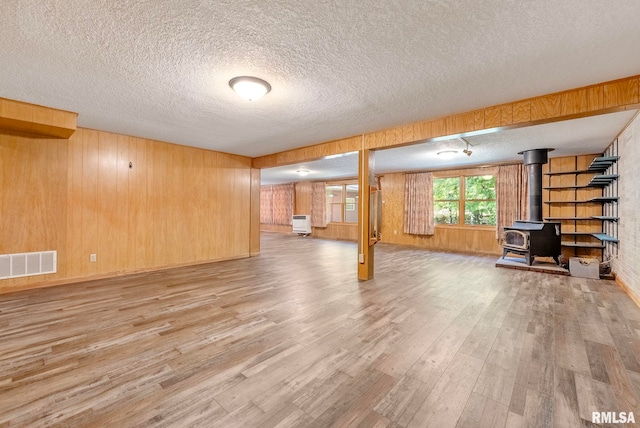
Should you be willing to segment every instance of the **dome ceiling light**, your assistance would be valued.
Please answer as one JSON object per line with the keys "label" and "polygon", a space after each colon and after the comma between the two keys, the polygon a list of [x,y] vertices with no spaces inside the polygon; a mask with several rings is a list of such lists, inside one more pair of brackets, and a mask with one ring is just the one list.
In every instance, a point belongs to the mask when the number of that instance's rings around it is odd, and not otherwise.
{"label": "dome ceiling light", "polygon": [[240,76],[234,78],[229,81],[229,86],[239,95],[246,100],[250,101],[254,101],[266,95],[271,89],[271,85],[264,80],[255,77],[245,76]]}
{"label": "dome ceiling light", "polygon": [[436,154],[444,159],[452,159],[458,152],[455,150],[446,150],[438,152]]}

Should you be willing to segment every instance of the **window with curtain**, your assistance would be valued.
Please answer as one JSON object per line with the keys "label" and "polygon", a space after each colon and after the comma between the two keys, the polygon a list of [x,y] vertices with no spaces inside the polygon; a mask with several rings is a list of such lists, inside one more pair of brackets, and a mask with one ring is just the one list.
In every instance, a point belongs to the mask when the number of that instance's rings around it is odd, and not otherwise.
{"label": "window with curtain", "polygon": [[433,192],[434,220],[436,224],[477,225],[496,225],[496,180],[494,175],[475,175],[473,176],[464,176],[437,178],[433,180]]}
{"label": "window with curtain", "polygon": [[261,192],[260,197],[261,201],[260,212],[260,217],[261,223],[267,224],[290,225],[292,224],[294,193],[294,184],[281,184],[283,185],[261,186]]}
{"label": "window with curtain", "polygon": [[504,236],[504,227],[512,225],[514,221],[521,219],[525,219],[528,208],[528,196],[527,198],[528,176],[525,166],[521,164],[500,166],[498,170],[496,185],[497,223],[496,238],[501,240]]}
{"label": "window with curtain", "polygon": [[460,216],[460,177],[452,177],[448,178],[437,178],[433,180],[434,220],[435,224],[458,224]]}
{"label": "window with curtain", "polygon": [[434,205],[433,194],[433,178],[431,173],[427,172],[425,173],[409,173],[405,174],[405,194],[404,217],[404,233],[420,235],[434,235],[434,220],[433,209]]}
{"label": "window with curtain", "polygon": [[495,176],[491,175],[486,175],[482,176],[470,176],[464,177],[464,193],[465,197],[464,208],[464,224],[469,225],[496,225],[496,191]]}
{"label": "window with curtain", "polygon": [[326,218],[328,223],[358,223],[358,211],[359,189],[357,184],[330,184],[326,186]]}

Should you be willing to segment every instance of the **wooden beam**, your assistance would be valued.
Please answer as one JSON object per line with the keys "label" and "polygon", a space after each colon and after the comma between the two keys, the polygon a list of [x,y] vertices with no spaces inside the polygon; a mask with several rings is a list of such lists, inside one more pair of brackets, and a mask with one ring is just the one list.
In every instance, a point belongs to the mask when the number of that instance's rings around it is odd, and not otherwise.
{"label": "wooden beam", "polygon": [[[496,131],[602,114],[617,111],[640,108],[640,76],[637,75],[617,80],[516,101],[452,115],[443,118],[429,119],[388,129],[375,131],[363,135],[365,149],[374,149],[394,147],[426,141],[440,137],[470,134],[480,131]],[[326,156],[359,150],[362,136],[356,136],[254,158],[251,162],[254,168],[271,167],[318,159]]]}
{"label": "wooden beam", "polygon": [[0,98],[0,131],[7,131],[18,134],[67,139],[76,131],[77,113],[70,112],[7,99]]}
{"label": "wooden beam", "polygon": [[251,182],[250,187],[250,195],[251,199],[250,206],[250,244],[249,246],[250,256],[255,256],[260,254],[260,187],[261,173],[259,169],[251,168],[250,178]]}

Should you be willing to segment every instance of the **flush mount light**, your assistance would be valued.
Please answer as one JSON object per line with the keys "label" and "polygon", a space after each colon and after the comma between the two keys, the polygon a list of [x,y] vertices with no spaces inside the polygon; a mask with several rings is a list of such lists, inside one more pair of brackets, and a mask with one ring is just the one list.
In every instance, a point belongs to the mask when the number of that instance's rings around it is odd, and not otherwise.
{"label": "flush mount light", "polygon": [[452,150],[446,150],[438,152],[436,154],[444,159],[450,159],[454,157],[457,152],[458,151]]}
{"label": "flush mount light", "polygon": [[311,172],[308,170],[304,169],[300,169],[296,171],[300,176],[306,176]]}
{"label": "flush mount light", "polygon": [[232,79],[229,82],[230,87],[239,95],[243,98],[249,101],[257,100],[269,92],[271,88],[270,84],[264,80],[255,77],[245,76],[240,76]]}

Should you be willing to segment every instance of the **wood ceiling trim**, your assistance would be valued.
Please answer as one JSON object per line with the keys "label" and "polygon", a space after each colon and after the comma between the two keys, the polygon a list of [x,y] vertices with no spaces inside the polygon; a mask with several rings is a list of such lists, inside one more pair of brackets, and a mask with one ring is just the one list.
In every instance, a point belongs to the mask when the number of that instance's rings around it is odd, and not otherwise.
{"label": "wood ceiling trim", "polygon": [[8,99],[0,98],[0,130],[26,135],[42,136],[42,137],[67,139],[76,131],[77,113],[45,107]]}
{"label": "wood ceiling trim", "polygon": [[621,79],[522,100],[431,120],[423,121],[366,134],[362,137],[357,136],[318,144],[254,158],[251,165],[255,168],[262,168],[280,166],[298,162],[314,160],[330,155],[365,149],[375,149],[396,147],[448,136],[470,134],[481,131],[514,128],[601,114],[640,107],[639,89],[640,85],[640,76],[637,75]]}

